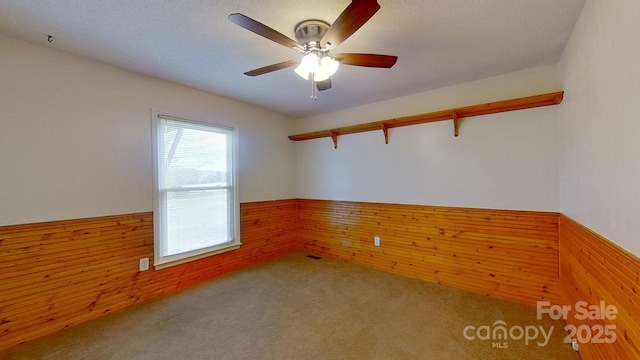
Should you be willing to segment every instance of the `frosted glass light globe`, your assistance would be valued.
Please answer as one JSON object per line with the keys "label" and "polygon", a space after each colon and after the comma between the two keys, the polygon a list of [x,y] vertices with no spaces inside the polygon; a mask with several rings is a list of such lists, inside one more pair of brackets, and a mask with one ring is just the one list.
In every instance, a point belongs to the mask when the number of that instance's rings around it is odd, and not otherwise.
{"label": "frosted glass light globe", "polygon": [[319,61],[318,56],[314,53],[309,53],[303,57],[301,61],[301,65],[306,71],[310,72],[314,72],[318,69],[319,65]]}

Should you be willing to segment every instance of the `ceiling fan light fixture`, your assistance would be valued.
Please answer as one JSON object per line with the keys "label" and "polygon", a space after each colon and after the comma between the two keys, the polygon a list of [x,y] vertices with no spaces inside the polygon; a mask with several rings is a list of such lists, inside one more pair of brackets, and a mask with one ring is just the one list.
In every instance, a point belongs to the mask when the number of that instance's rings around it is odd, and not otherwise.
{"label": "ceiling fan light fixture", "polygon": [[334,75],[337,71],[339,67],[339,62],[335,60],[329,56],[324,56],[321,61],[321,68],[328,73],[328,77]]}
{"label": "ceiling fan light fixture", "polygon": [[302,63],[300,63],[294,70],[294,72],[304,79],[307,80],[309,79],[310,72],[306,70]]}
{"label": "ceiling fan light fixture", "polygon": [[[314,75],[314,81],[323,81],[335,74],[339,66],[339,62],[328,56],[323,56],[319,62],[316,53],[312,53],[305,55],[299,65],[293,71],[306,80],[308,80],[312,72]],[[317,65],[314,70],[311,70],[316,63]]]}
{"label": "ceiling fan light fixture", "polygon": [[335,74],[339,66],[339,62],[335,60],[328,56],[325,56],[321,59],[319,68],[315,71],[314,75],[314,79],[316,82],[321,81],[327,80],[331,76]]}
{"label": "ceiling fan light fixture", "polygon": [[303,57],[300,64],[306,72],[315,72],[318,68],[320,65],[320,63],[318,55],[314,52],[310,52]]}

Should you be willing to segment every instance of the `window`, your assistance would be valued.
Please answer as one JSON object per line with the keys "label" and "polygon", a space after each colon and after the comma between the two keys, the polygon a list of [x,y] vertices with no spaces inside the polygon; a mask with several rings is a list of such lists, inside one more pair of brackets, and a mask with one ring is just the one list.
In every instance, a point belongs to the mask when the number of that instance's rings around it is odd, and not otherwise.
{"label": "window", "polygon": [[240,246],[239,231],[239,206],[237,192],[237,172],[236,157],[237,129],[233,127],[208,124],[179,118],[162,114],[154,113],[153,119],[154,157],[154,247],[155,251],[154,265],[157,269],[182,263],[225,251],[236,249]]}

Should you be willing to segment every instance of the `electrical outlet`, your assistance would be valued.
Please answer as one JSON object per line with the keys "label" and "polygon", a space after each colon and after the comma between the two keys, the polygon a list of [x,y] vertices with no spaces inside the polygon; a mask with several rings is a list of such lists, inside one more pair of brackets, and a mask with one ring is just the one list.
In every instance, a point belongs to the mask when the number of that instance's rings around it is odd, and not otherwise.
{"label": "electrical outlet", "polygon": [[574,351],[579,352],[580,348],[580,345],[578,341],[574,339],[573,339],[571,343],[572,348]]}
{"label": "electrical outlet", "polygon": [[374,236],[374,245],[376,246],[380,246],[380,237],[378,236]]}
{"label": "electrical outlet", "polygon": [[139,261],[139,271],[145,271],[149,270],[149,258],[141,258]]}

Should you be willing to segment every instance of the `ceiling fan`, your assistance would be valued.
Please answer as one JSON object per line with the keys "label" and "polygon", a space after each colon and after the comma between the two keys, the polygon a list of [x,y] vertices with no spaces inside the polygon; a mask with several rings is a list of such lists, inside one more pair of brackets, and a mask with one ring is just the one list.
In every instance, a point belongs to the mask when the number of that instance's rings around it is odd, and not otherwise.
{"label": "ceiling fan", "polygon": [[266,66],[246,72],[245,75],[256,76],[297,65],[295,72],[306,80],[311,80],[312,88],[311,99],[316,99],[315,88],[321,91],[331,88],[331,77],[337,70],[340,64],[369,67],[390,68],[396,63],[398,57],[389,55],[350,53],[343,53],[330,56],[329,51],[334,49],[353,34],[371,18],[381,7],[376,0],[353,0],[351,4],[342,12],[332,25],[320,20],[308,20],[298,23],[295,27],[295,41],[273,29],[240,13],[229,14],[228,20],[250,31],[289,48],[296,49],[304,55],[300,60],[292,60]]}

